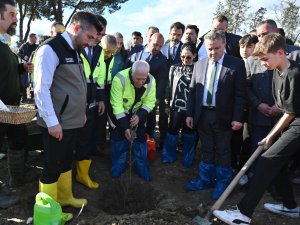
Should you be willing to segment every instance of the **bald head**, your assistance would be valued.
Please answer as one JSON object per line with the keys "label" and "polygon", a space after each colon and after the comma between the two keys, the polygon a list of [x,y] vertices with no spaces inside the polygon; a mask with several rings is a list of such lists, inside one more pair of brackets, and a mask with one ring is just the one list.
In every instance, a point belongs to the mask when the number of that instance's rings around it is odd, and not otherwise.
{"label": "bald head", "polygon": [[159,54],[160,50],[164,43],[164,38],[162,34],[160,33],[154,33],[151,37],[149,42],[147,46],[149,52],[154,55]]}
{"label": "bald head", "polygon": [[271,19],[263,21],[256,27],[256,34],[259,40],[260,40],[266,35],[270,33],[277,33],[278,31],[276,22],[273,20],[269,20]]}
{"label": "bald head", "polygon": [[226,16],[222,15],[220,15],[213,19],[211,30],[222,30],[226,32],[228,28],[228,20]]}
{"label": "bald head", "polygon": [[146,61],[140,60],[135,62],[134,63],[132,67],[132,72],[131,74],[134,85],[137,88],[141,88],[145,83],[147,79],[150,68],[149,64]]}
{"label": "bald head", "polygon": [[114,52],[115,54],[115,52],[117,48],[117,41],[115,37],[116,36],[110,35],[106,35],[102,37],[101,41],[104,52],[105,59],[106,58],[107,58],[111,57]]}

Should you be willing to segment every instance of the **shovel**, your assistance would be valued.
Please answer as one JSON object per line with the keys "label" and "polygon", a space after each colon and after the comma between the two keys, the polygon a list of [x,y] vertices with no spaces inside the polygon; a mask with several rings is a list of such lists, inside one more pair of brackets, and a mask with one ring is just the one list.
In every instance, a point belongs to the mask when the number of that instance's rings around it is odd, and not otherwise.
{"label": "shovel", "polygon": [[250,167],[256,159],[260,155],[263,150],[263,146],[260,145],[255,151],[244,165],[237,175],[234,178],[220,197],[213,205],[205,217],[206,218],[201,218],[200,216],[196,216],[193,220],[195,222],[199,224],[200,225],[208,225],[212,224],[210,221],[211,217],[212,219],[213,212],[214,210],[218,210],[222,205],[227,198],[235,187],[241,178],[246,172]]}

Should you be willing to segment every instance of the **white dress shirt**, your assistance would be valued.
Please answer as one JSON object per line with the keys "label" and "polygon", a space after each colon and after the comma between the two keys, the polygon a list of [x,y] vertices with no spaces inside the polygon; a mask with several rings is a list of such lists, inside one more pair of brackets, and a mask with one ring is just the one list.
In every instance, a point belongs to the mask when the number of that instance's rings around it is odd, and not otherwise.
{"label": "white dress shirt", "polygon": [[[204,88],[204,93],[202,102],[203,106],[208,106],[207,103],[206,104],[207,99],[207,95],[209,87],[209,85],[211,77],[212,70],[215,62],[214,62],[211,60],[209,60],[209,61],[205,77]],[[217,88],[218,84],[223,61],[224,57],[225,54],[224,53],[220,60],[217,61],[216,78],[215,76],[214,87],[213,92],[212,105],[208,105],[211,106],[216,106],[216,96]]]}
{"label": "white dress shirt", "polygon": [[145,60],[149,57],[150,53],[147,47],[147,45],[146,45],[143,50],[141,55],[140,60],[142,60],[147,61]]}
{"label": "white dress shirt", "polygon": [[200,60],[208,57],[208,56],[205,43],[203,41],[203,43],[200,48],[198,52],[198,60]]}
{"label": "white dress shirt", "polygon": [[[34,90],[35,102],[37,106],[38,110],[39,116],[42,117],[48,127],[51,127],[60,124],[54,110],[50,90],[53,80],[54,73],[56,68],[59,64],[59,59],[57,55],[51,47],[47,43],[39,48],[36,54],[35,64],[34,69]],[[74,49],[71,38],[66,30],[60,35],[65,39],[72,49]]]}

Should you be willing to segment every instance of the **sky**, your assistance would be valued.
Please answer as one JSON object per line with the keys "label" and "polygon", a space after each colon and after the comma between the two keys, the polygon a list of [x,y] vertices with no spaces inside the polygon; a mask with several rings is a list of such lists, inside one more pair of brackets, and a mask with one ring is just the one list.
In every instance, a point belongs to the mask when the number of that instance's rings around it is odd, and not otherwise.
{"label": "sky", "polygon": [[[121,5],[121,9],[112,14],[107,11],[106,10],[103,16],[108,20],[107,32],[105,33],[111,34],[118,31],[124,35],[124,43],[130,40],[132,31],[140,31],[145,40],[147,28],[152,25],[158,27],[166,39],[168,38],[169,28],[173,22],[179,21],[186,25],[189,24],[194,24],[198,26],[200,30],[199,35],[206,33],[209,29],[219,0],[130,0]],[[49,34],[52,21],[43,20],[41,21],[33,21],[31,27],[31,32],[38,34]],[[279,4],[279,0],[249,0],[250,11],[255,11],[260,7],[266,7],[270,12],[274,4]],[[64,20],[67,20],[70,12],[66,10]],[[270,15],[268,17],[273,18]]]}

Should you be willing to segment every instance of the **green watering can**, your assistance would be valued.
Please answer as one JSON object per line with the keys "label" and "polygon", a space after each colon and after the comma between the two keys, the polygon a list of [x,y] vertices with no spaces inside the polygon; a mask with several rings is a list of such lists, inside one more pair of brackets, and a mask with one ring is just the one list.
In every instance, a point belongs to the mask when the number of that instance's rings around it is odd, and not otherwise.
{"label": "green watering can", "polygon": [[34,225],[64,225],[67,220],[67,216],[62,213],[62,209],[59,203],[58,203],[54,200],[48,195],[45,193],[41,192],[36,195],[36,201],[34,207],[34,216],[33,221],[34,219]]}

